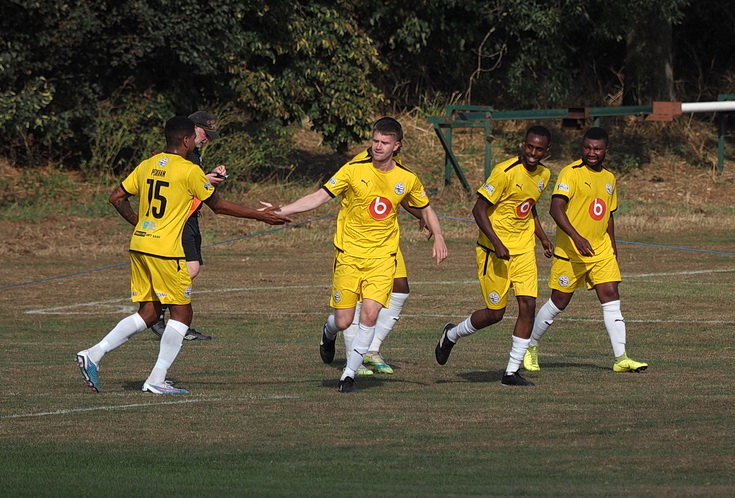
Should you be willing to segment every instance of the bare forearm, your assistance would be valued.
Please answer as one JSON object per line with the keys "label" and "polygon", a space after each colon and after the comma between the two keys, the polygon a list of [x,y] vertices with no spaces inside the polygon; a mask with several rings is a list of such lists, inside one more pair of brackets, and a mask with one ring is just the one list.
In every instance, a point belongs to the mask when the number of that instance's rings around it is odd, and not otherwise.
{"label": "bare forearm", "polygon": [[263,212],[221,198],[217,198],[212,204],[208,204],[215,214],[259,220],[263,220],[264,218]]}
{"label": "bare forearm", "polygon": [[280,208],[277,212],[282,215],[287,216],[312,210],[328,201],[332,198],[323,188],[303,197],[296,201]]}
{"label": "bare forearm", "polygon": [[[441,227],[437,216],[435,212],[431,206],[427,206],[426,208],[422,210],[418,213],[425,224],[430,230],[434,237],[443,237]],[[411,213],[415,215],[416,217],[416,213]]]}
{"label": "bare forearm", "polygon": [[129,202],[129,195],[121,186],[117,186],[113,191],[109,199],[109,201],[115,208],[122,217],[132,225],[135,226],[138,221],[138,215],[132,208]]}

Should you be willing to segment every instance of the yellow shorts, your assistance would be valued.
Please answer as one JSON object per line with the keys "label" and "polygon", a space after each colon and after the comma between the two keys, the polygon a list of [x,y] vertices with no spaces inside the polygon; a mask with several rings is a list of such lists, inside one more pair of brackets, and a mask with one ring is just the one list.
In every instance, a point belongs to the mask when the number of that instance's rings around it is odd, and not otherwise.
{"label": "yellow shorts", "polygon": [[504,309],[507,305],[509,291],[512,286],[515,296],[528,296],[536,298],[538,291],[538,276],[535,252],[531,251],[518,255],[512,255],[509,260],[503,260],[496,257],[495,253],[476,245],[476,258],[478,269],[478,277],[487,309]]}
{"label": "yellow shorts", "polygon": [[555,256],[552,265],[548,284],[551,289],[555,289],[567,293],[571,293],[586,284],[588,290],[594,288],[595,285],[608,282],[621,282],[621,276],[617,260],[614,256],[606,259],[594,262],[578,262],[560,258]]}
{"label": "yellow shorts", "polygon": [[400,278],[407,278],[407,270],[404,258],[399,247],[396,256],[396,269],[394,277],[395,279]]}
{"label": "yellow shorts", "polygon": [[388,306],[393,286],[393,281],[396,269],[396,257],[392,256],[384,258],[356,258],[337,251],[335,258],[333,274],[332,291],[330,306],[339,309],[348,309],[356,306],[357,302],[367,298],[381,303],[384,307]]}
{"label": "yellow shorts", "polygon": [[184,258],[176,259],[164,258],[130,251],[131,271],[131,298],[133,302],[159,301],[163,304],[185,305],[191,303],[192,281]]}

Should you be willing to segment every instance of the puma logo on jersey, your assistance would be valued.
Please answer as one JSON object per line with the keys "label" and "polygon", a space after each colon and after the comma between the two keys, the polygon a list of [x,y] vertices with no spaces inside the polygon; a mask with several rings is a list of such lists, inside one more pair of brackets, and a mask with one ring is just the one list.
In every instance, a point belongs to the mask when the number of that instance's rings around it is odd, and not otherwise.
{"label": "puma logo on jersey", "polygon": [[367,188],[368,186],[369,188],[369,182],[367,180],[361,179],[361,182],[365,184]]}
{"label": "puma logo on jersey", "polygon": [[591,188],[591,184],[590,183],[585,181],[584,184],[590,188]]}
{"label": "puma logo on jersey", "polygon": [[516,184],[517,187],[522,190],[522,185],[520,184]]}

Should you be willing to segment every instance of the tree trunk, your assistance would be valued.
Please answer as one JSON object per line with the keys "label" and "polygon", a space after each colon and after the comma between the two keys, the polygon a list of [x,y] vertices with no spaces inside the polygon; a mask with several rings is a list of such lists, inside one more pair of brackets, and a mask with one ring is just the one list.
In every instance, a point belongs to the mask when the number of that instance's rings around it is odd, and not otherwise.
{"label": "tree trunk", "polygon": [[623,105],[649,105],[654,101],[674,101],[674,95],[672,53],[672,28],[671,24],[659,16],[653,15],[641,20],[628,34],[626,41],[625,75],[623,101]]}

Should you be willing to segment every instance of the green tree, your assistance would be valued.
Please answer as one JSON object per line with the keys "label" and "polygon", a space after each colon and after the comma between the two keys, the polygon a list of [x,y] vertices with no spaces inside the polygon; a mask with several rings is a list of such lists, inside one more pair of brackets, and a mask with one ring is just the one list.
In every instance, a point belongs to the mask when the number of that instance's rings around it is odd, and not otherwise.
{"label": "green tree", "polygon": [[[205,3],[194,0],[143,2],[127,0],[116,2],[86,2],[79,0],[46,0],[42,2],[5,1],[0,4],[0,118],[3,147],[17,149],[19,132],[30,151],[43,142],[47,153],[63,145],[79,151],[77,162],[89,157],[100,103],[129,94],[164,99],[175,112],[183,114],[215,102],[234,102],[257,119],[276,119],[287,125],[309,117],[315,129],[324,132],[325,142],[340,147],[365,135],[367,121],[383,97],[369,77],[383,69],[370,39],[357,26],[345,2],[311,2],[307,5],[295,0],[264,2],[232,0]],[[144,109],[140,124],[159,117]]]}

